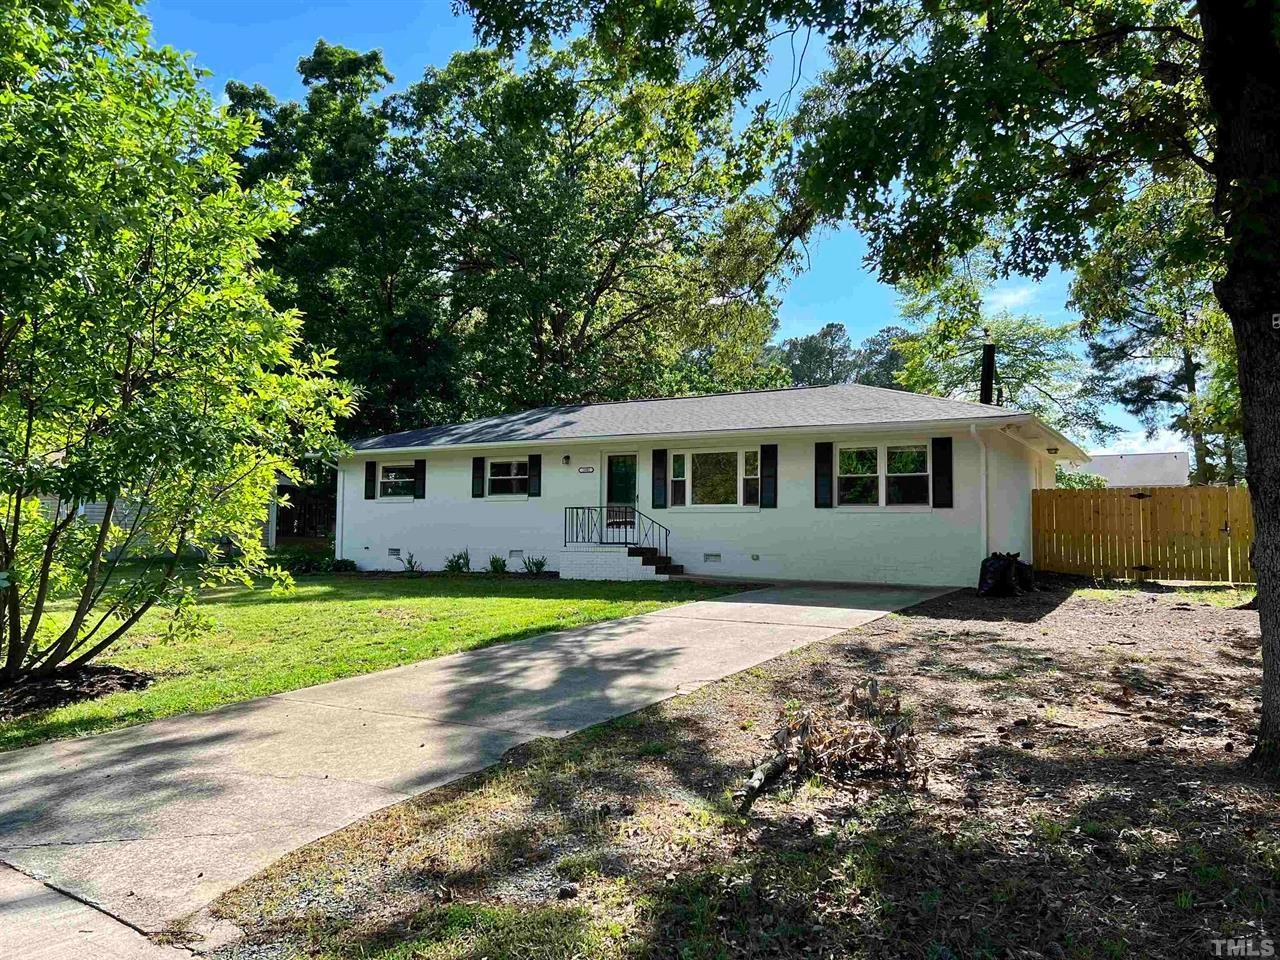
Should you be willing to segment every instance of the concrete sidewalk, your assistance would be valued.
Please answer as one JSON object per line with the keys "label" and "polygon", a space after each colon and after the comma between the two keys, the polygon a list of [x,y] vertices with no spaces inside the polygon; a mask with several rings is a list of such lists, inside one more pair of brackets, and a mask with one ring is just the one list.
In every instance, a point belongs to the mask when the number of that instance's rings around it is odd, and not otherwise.
{"label": "concrete sidewalk", "polygon": [[141,933],[89,906],[56,891],[0,863],[0,957],[24,960],[177,960],[190,960],[191,953],[176,948],[157,946]]}
{"label": "concrete sidewalk", "polygon": [[391,804],[485,767],[519,744],[541,736],[559,736],[636,710],[946,591],[930,589],[795,586],[770,588],[468,652],[92,737],[38,746],[0,755],[0,859],[148,932],[191,913],[293,849]]}

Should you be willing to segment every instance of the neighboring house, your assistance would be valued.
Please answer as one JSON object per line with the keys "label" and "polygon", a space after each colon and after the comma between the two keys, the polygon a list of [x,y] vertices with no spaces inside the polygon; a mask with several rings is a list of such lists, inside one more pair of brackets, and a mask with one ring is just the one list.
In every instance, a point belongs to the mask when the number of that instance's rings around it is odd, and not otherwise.
{"label": "neighboring house", "polygon": [[476,569],[497,554],[518,570],[520,558],[543,556],[564,578],[637,579],[683,572],[726,577],[951,585],[973,582],[981,558],[993,550],[1031,553],[1031,492],[1036,486],[1052,486],[1056,460],[1087,461],[1086,453],[1028,413],[855,384],[536,409],[457,425],[410,431],[359,441],[339,464],[336,556],[354,560],[361,570],[399,569],[409,554],[425,569],[440,569],[449,555],[466,548]]}
{"label": "neighboring house", "polygon": [[1185,486],[1189,484],[1189,455],[1185,451],[1114,454],[1092,454],[1088,466],[1071,465],[1063,467],[1070,472],[1088,473],[1103,477],[1109,487],[1134,486]]}

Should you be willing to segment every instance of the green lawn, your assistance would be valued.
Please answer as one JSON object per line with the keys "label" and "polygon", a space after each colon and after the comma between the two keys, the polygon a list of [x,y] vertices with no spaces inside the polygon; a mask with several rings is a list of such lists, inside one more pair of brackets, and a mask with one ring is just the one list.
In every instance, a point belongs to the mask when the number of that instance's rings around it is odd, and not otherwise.
{"label": "green lawn", "polygon": [[166,640],[163,616],[148,617],[101,660],[158,677],[146,690],[120,693],[0,723],[0,751],[218,706],[559,629],[648,612],[673,604],[725,593],[730,588],[689,582],[614,583],[468,576],[393,577],[301,576],[293,593],[273,595],[268,589],[226,589],[208,592],[202,608],[214,624],[210,631],[190,640]]}

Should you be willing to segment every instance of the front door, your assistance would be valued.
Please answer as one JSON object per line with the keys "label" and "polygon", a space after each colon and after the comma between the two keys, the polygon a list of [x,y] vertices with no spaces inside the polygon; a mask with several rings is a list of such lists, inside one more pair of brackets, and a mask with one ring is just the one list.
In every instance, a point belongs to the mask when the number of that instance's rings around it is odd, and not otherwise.
{"label": "front door", "polygon": [[609,454],[607,458],[606,473],[606,505],[611,506],[622,506],[634,508],[637,502],[636,476],[637,460],[636,454]]}

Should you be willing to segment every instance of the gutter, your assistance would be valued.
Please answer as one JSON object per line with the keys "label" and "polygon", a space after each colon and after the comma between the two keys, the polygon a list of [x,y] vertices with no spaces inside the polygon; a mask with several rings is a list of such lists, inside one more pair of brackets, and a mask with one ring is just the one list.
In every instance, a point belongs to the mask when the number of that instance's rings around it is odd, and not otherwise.
{"label": "gutter", "polygon": [[970,434],[977,443],[980,450],[979,464],[980,476],[980,519],[979,523],[980,543],[980,559],[985,559],[988,555],[989,540],[988,521],[988,504],[989,498],[988,475],[988,449],[986,441],[979,432],[976,424],[970,424]]}

